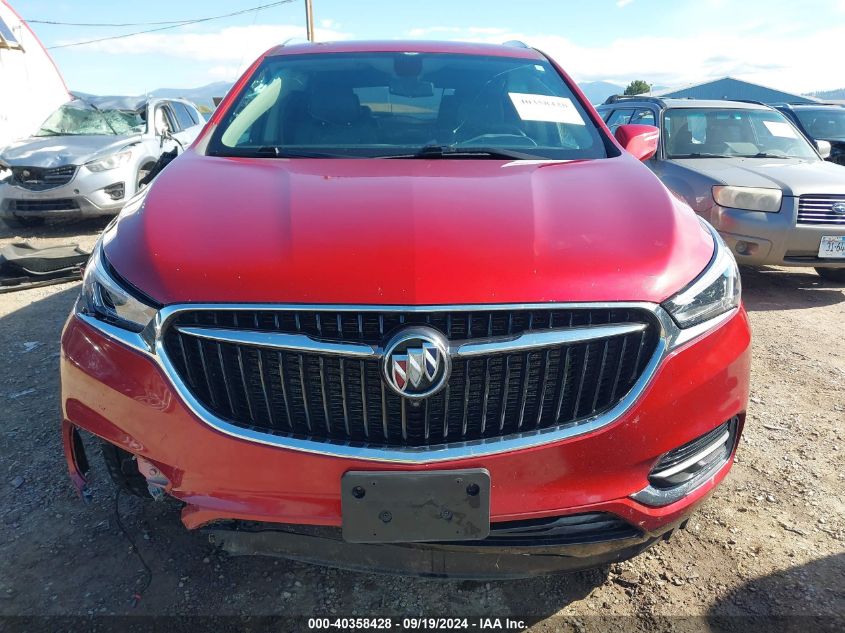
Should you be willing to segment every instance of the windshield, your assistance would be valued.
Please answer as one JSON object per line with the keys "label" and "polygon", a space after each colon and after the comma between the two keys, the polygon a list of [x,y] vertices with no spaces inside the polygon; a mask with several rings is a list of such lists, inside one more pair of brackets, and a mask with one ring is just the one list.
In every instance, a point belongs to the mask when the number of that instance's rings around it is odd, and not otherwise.
{"label": "windshield", "polygon": [[845,108],[830,107],[814,109],[796,108],[795,113],[809,135],[815,139],[828,140],[845,140]]}
{"label": "windshield", "polygon": [[602,136],[562,78],[548,62],[505,57],[419,53],[343,53],[337,54],[287,55],[266,59],[225,115],[210,142],[208,154],[235,156],[379,157],[458,156],[569,159],[599,158],[607,156]]}
{"label": "windshield", "polygon": [[112,109],[98,109],[81,100],[73,100],[54,111],[45,121],[35,136],[80,135],[129,135],[143,132],[146,124],[141,112],[132,110]]}
{"label": "windshield", "polygon": [[677,108],[667,110],[664,115],[663,128],[664,146],[668,158],[694,158],[731,157],[820,159],[809,143],[784,116],[773,110],[705,108]]}

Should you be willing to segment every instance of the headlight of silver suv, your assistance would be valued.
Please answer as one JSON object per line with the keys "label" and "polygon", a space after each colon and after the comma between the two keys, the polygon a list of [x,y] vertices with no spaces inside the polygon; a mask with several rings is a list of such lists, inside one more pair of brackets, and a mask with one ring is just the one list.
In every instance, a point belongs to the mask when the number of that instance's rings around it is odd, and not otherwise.
{"label": "headlight of silver suv", "polygon": [[686,288],[666,301],[662,304],[681,328],[689,328],[716,317],[739,306],[741,297],[741,280],[735,259],[727,246],[715,230],[703,221],[713,237],[715,247],[714,254],[707,268]]}
{"label": "headlight of silver suv", "polygon": [[102,246],[98,243],[86,266],[78,309],[86,314],[116,326],[136,332],[142,331],[155,315],[158,309],[141,300],[121,284],[110,271],[110,267],[102,252]]}
{"label": "headlight of silver suv", "polygon": [[101,172],[117,168],[127,163],[131,156],[131,150],[125,150],[84,164],[91,172]]}
{"label": "headlight of silver suv", "polygon": [[723,207],[754,211],[771,212],[780,212],[782,200],[782,190],[777,188],[746,187],[736,186],[725,186],[717,185],[712,187],[712,192],[714,200],[717,204]]}

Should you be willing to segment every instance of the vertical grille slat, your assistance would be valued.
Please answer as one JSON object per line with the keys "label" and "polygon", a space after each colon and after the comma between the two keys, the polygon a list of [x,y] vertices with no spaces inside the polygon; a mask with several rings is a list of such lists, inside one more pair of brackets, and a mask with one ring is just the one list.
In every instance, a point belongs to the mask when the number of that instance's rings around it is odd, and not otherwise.
{"label": "vertical grille slat", "polygon": [[[164,334],[165,349],[182,381],[202,405],[233,425],[272,434],[322,441],[343,441],[371,446],[424,446],[476,440],[573,425],[612,408],[633,387],[656,350],[661,328],[651,312],[634,308],[519,308],[492,310],[481,307],[469,309],[437,309],[430,312],[413,312],[365,310],[239,308],[235,309],[187,309],[169,323]],[[645,323],[643,332],[519,352],[495,352],[471,358],[453,359],[451,376],[441,391],[413,404],[386,386],[381,358],[359,358],[297,350],[288,351],[198,336],[179,326],[298,333],[322,340],[364,343],[382,348],[400,327],[425,325],[441,330],[449,341],[482,340],[554,328],[583,327],[610,323]]]}
{"label": "vertical grille slat", "polygon": [[308,432],[312,432],[311,416],[310,411],[309,397],[307,384],[305,376],[305,363],[303,354],[298,354],[299,364],[299,371],[301,394],[303,402],[303,406],[304,416]]}

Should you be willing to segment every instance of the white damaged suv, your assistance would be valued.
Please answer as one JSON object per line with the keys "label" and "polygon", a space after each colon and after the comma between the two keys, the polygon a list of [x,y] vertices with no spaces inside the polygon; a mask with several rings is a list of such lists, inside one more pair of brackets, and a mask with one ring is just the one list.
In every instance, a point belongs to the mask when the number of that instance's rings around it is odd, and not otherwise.
{"label": "white damaged suv", "polygon": [[51,217],[82,217],[115,215],[142,186],[141,182],[161,155],[174,149],[180,152],[196,138],[205,122],[194,104],[184,100],[128,97],[101,97],[77,96],[54,111],[33,135],[14,142],[0,153],[0,170],[7,169],[12,173],[0,182],[0,216],[10,224],[29,225],[38,224]]}

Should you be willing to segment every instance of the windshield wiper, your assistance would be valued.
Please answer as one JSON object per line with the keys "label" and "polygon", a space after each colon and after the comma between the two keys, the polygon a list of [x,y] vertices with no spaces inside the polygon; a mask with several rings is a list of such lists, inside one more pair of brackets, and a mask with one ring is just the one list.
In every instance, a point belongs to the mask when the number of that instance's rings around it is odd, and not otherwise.
{"label": "windshield wiper", "polygon": [[273,158],[354,158],[354,156],[321,152],[303,151],[287,151],[278,146],[263,146],[256,148],[229,148],[209,151],[209,155],[223,157]]}
{"label": "windshield wiper", "polygon": [[758,153],[753,155],[737,155],[734,157],[743,158],[759,158],[782,159],[788,159],[795,158],[787,155],[781,155],[771,154],[763,152]]}
{"label": "windshield wiper", "polygon": [[412,158],[440,159],[459,158],[470,156],[475,157],[484,157],[492,159],[521,160],[538,160],[544,157],[507,149],[480,147],[461,147],[442,145],[426,145],[414,154],[396,155],[384,155],[379,158],[403,159]]}
{"label": "windshield wiper", "polygon": [[721,154],[705,153],[691,153],[684,155],[674,155],[670,157],[673,159],[700,158],[730,158],[731,156]]}

